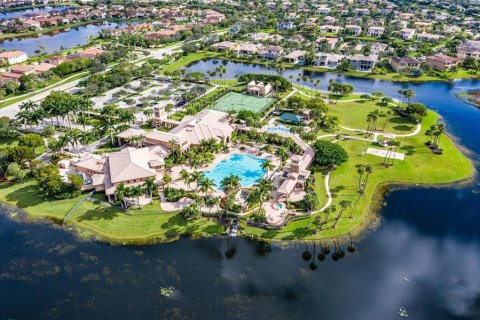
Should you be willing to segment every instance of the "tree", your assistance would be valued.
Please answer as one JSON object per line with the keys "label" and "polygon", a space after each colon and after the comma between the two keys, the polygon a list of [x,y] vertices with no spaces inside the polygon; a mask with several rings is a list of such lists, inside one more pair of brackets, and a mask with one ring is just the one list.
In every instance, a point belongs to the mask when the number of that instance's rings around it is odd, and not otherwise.
{"label": "tree", "polygon": [[240,179],[238,176],[231,174],[230,175],[224,178],[220,183],[220,185],[223,191],[227,194],[234,190],[240,186]]}
{"label": "tree", "polygon": [[336,227],[336,225],[340,219],[343,213],[347,208],[351,206],[351,201],[347,200],[343,200],[339,202],[341,209],[339,213],[335,219],[335,221],[331,228],[335,229]]}
{"label": "tree", "polygon": [[68,175],[69,185],[73,192],[74,191],[80,191],[82,186],[84,185],[84,181],[82,177],[80,175],[76,174],[70,174]]}
{"label": "tree", "polygon": [[206,197],[204,202],[206,207],[209,208],[209,215],[211,212],[212,208],[219,205],[220,201],[220,198],[218,197]]}
{"label": "tree", "polygon": [[321,166],[336,166],[340,165],[348,160],[348,155],[344,149],[340,145],[332,143],[333,142],[322,140],[318,140],[312,145],[316,153],[315,158],[316,163]]}
{"label": "tree", "polygon": [[[262,169],[268,172],[269,171],[273,170],[274,168],[274,166],[271,160],[267,159],[268,160],[264,160],[261,166]],[[273,172],[272,175],[273,177]]]}
{"label": "tree", "polygon": [[420,123],[423,117],[427,116],[427,109],[423,104],[419,103],[414,103],[407,105],[408,106],[404,109],[404,113],[412,122],[417,124]]}
{"label": "tree", "polygon": [[128,195],[130,191],[130,188],[126,187],[124,183],[122,181],[117,187],[115,190],[114,194],[116,199],[122,203],[125,210],[129,209],[128,208],[128,204],[126,200],[126,198]]}
{"label": "tree", "polygon": [[143,186],[147,192],[148,192],[150,197],[152,200],[153,202],[153,191],[156,190],[157,186],[154,179],[150,177],[146,179],[143,185]]}
{"label": "tree", "polygon": [[363,175],[366,171],[366,166],[362,164],[361,164],[357,166],[357,172],[359,175],[359,190],[362,190],[362,177]]}
{"label": "tree", "polygon": [[8,180],[12,180],[18,182],[22,181],[26,177],[27,171],[27,170],[22,169],[20,165],[19,164],[15,162],[11,162],[8,166],[5,172],[5,176]]}
{"label": "tree", "polygon": [[308,229],[311,217],[311,214],[314,209],[319,206],[319,200],[318,196],[314,191],[310,191],[305,195],[303,200],[303,204],[305,208],[308,212],[309,214],[309,218],[307,222],[306,229]]}
{"label": "tree", "polygon": [[138,186],[132,186],[130,189],[130,196],[136,198],[137,200],[137,205],[140,210],[140,198],[144,193],[141,187],[142,186],[136,185]]}
{"label": "tree", "polygon": [[32,148],[36,148],[42,146],[46,145],[45,144],[43,137],[38,134],[34,133],[29,133],[20,137],[18,145]]}
{"label": "tree", "polygon": [[205,195],[207,195],[209,191],[214,190],[215,186],[216,186],[215,182],[211,179],[206,177],[202,177],[202,178],[199,182],[199,189],[201,192],[205,192]]}
{"label": "tree", "polygon": [[194,204],[193,204],[183,208],[180,212],[181,215],[187,220],[195,220],[201,217],[201,212],[198,206]]}

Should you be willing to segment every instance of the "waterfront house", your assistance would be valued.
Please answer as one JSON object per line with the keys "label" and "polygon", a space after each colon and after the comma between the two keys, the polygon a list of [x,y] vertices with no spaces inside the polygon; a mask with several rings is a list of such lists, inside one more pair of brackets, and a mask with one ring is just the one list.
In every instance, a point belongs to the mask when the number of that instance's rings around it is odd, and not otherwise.
{"label": "waterfront house", "polygon": [[441,70],[441,71],[450,69],[456,66],[463,60],[453,57],[442,54],[436,54],[431,56],[426,57],[426,62],[425,60],[426,65],[427,65],[436,70]]}
{"label": "waterfront house", "polygon": [[279,46],[263,46],[265,47],[261,47],[259,54],[260,57],[270,59],[278,59],[283,52],[283,48]]}
{"label": "waterfront house", "polygon": [[345,56],[337,54],[322,53],[318,53],[314,56],[316,57],[315,61],[315,65],[321,67],[329,69],[336,69],[338,66],[340,62]]}
{"label": "waterfront house", "polygon": [[359,71],[366,72],[371,72],[375,66],[376,63],[378,59],[378,56],[376,55],[371,54],[367,56],[360,54],[356,54],[347,58],[352,69]]}
{"label": "waterfront house", "polygon": [[391,59],[390,63],[393,69],[397,72],[402,73],[411,73],[416,70],[420,69],[421,62],[418,60],[412,57],[401,57],[395,56]]}
{"label": "waterfront house", "polygon": [[307,51],[301,50],[295,50],[284,57],[284,61],[291,63],[297,64],[298,63],[304,63],[306,52]]}
{"label": "waterfront house", "polygon": [[11,65],[20,63],[25,62],[28,58],[28,57],[27,53],[22,51],[16,50],[12,51],[8,51],[2,52],[0,54],[0,60],[4,60],[7,64]]}

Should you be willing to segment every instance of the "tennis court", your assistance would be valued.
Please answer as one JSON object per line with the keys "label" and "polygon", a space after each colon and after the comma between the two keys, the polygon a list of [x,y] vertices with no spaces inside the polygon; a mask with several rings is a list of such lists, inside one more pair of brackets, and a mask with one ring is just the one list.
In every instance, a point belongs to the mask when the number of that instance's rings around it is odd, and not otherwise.
{"label": "tennis court", "polygon": [[233,110],[238,111],[243,110],[247,110],[252,111],[256,113],[261,113],[265,111],[268,107],[274,103],[275,99],[273,98],[268,98],[259,96],[255,96],[233,92],[229,92],[220,98],[211,105],[210,104],[209,109],[226,112]]}

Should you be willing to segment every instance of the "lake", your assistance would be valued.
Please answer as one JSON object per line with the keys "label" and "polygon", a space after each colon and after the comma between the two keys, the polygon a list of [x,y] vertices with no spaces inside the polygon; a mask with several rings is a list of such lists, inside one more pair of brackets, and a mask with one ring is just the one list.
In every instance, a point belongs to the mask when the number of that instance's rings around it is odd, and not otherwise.
{"label": "lake", "polygon": [[5,12],[0,12],[0,20],[5,19],[15,18],[26,14],[41,13],[47,13],[53,11],[61,11],[72,8],[68,6],[57,6],[55,7],[40,7],[29,9],[21,10],[17,10]]}
{"label": "lake", "polygon": [[[480,182],[477,178],[472,185],[443,188],[403,188],[387,194],[378,227],[353,244],[356,252],[349,252],[346,244],[342,245],[343,258],[332,260],[335,245],[330,244],[330,255],[320,257],[322,243],[279,246],[238,238],[182,239],[173,243],[145,246],[112,246],[105,243],[79,240],[63,228],[44,224],[31,224],[13,221],[0,214],[0,275],[1,287],[0,318],[31,319],[293,319],[373,320],[406,319],[456,319],[471,320],[480,318]],[[466,81],[412,85],[339,77],[322,73],[313,77],[332,77],[354,84],[357,90],[368,92],[379,90],[394,96],[399,87],[414,87],[417,93],[416,100],[427,104],[444,116],[449,132],[457,137],[472,153],[471,157],[478,162],[480,151],[480,111],[452,95],[467,86],[479,86],[479,81]],[[312,257],[304,259],[306,249]]]}
{"label": "lake", "polygon": [[62,31],[50,34],[43,34],[35,37],[8,39],[0,43],[0,48],[10,51],[15,49],[27,52],[29,56],[38,55],[34,52],[38,50],[40,45],[45,46],[48,53],[53,53],[62,49],[66,49],[87,44],[89,41],[89,37],[96,36],[100,33],[101,30],[109,28],[122,27],[133,24],[138,24],[135,22],[130,23],[122,22],[104,22],[100,23],[90,24],[69,29],[68,31]]}

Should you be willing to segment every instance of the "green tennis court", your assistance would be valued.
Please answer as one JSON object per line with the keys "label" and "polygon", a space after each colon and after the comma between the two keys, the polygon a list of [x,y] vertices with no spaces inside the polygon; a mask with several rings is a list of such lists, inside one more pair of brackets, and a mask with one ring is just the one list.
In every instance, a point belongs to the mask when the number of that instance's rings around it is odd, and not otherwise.
{"label": "green tennis court", "polygon": [[268,107],[274,103],[275,99],[238,93],[234,92],[229,92],[220,98],[211,105],[210,104],[209,109],[226,112],[233,110],[238,111],[243,110],[247,110],[252,111],[256,113],[261,113],[265,111]]}

